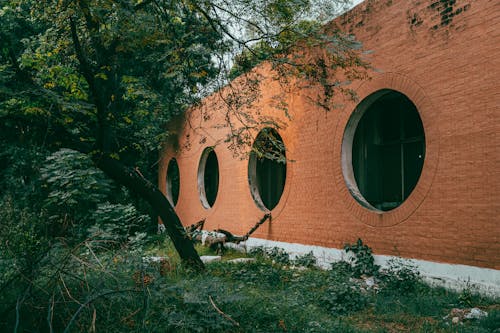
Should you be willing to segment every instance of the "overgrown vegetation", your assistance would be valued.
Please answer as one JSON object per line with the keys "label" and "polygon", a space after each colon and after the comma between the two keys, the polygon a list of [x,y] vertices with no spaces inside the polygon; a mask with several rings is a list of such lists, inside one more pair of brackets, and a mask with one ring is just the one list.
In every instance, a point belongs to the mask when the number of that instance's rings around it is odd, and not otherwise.
{"label": "overgrown vegetation", "polygon": [[[82,331],[131,332],[401,332],[494,332],[500,322],[500,303],[470,292],[470,306],[478,307],[489,312],[487,317],[453,324],[450,319],[444,319],[453,308],[464,308],[461,294],[438,288],[432,288],[422,283],[415,272],[405,264],[394,262],[372,285],[362,278],[357,278],[357,270],[348,263],[337,263],[328,270],[298,266],[303,257],[292,259],[281,250],[260,248],[253,252],[256,260],[243,263],[215,262],[208,265],[205,273],[195,273],[182,266],[171,242],[160,236],[144,237],[137,235],[122,243],[90,237],[73,246],[62,243],[52,246],[43,266],[33,277],[25,290],[19,282],[14,282],[8,292],[2,292],[0,331],[26,330],[78,332]],[[245,256],[228,250],[228,257]]]}

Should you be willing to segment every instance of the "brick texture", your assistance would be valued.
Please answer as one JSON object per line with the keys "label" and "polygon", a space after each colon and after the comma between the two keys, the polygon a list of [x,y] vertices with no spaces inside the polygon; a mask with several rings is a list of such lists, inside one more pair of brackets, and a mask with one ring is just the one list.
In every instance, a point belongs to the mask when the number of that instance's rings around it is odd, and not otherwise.
{"label": "brick texture", "polygon": [[[246,110],[254,115],[279,117],[286,125],[279,132],[287,148],[287,179],[282,199],[272,211],[272,223],[267,222],[253,235],[260,238],[336,248],[360,238],[372,247],[375,253],[500,269],[500,167],[500,125],[499,121],[500,91],[497,81],[500,76],[500,2],[493,0],[472,0],[372,1],[368,0],[328,25],[337,25],[356,36],[370,53],[366,56],[373,68],[370,80],[351,83],[360,100],[378,90],[386,88],[402,92],[416,105],[422,120],[426,137],[426,155],[421,177],[410,197],[399,207],[388,212],[378,213],[364,208],[353,199],[346,186],[341,169],[342,143],[344,129],[357,104],[349,101],[329,112],[325,112],[308,98],[317,93],[314,89],[291,88],[286,91],[270,78],[264,79],[261,88],[261,98]],[[179,164],[181,181],[179,201],[176,210],[184,224],[191,224],[205,217],[207,229],[224,228],[238,235],[247,232],[264,214],[253,201],[248,184],[248,159],[245,154],[236,156],[224,141],[229,131],[225,123],[228,108],[214,95],[189,112],[177,144],[167,147],[163,155],[159,173],[159,185],[164,191],[167,164],[171,157],[176,157]],[[213,145],[219,161],[220,184],[217,199],[211,209],[204,209],[199,199],[197,177],[198,165],[203,149]],[[271,105],[275,102],[274,95],[285,93],[291,120]]]}

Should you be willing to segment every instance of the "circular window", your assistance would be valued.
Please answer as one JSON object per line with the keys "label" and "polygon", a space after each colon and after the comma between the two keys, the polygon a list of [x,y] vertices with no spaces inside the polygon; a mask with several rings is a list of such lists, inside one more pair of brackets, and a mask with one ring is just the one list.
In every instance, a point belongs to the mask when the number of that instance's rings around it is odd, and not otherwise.
{"label": "circular window", "polygon": [[166,196],[170,203],[174,206],[177,204],[179,196],[180,182],[180,177],[178,164],[175,158],[172,158],[168,163],[166,179]]}
{"label": "circular window", "polygon": [[200,199],[203,206],[207,209],[211,208],[215,202],[217,196],[219,183],[219,171],[218,160],[215,151],[210,147],[203,151],[198,170],[198,186],[200,195]]}
{"label": "circular window", "polygon": [[379,211],[389,211],[401,205],[408,197],[416,186],[422,171],[425,154],[425,137],[422,122],[416,107],[405,95],[393,90],[381,90],[369,96],[362,101],[351,116],[347,124],[342,147],[343,171],[345,180],[352,195],[360,204],[369,209]]}
{"label": "circular window", "polygon": [[277,131],[271,128],[264,128],[258,135],[252,147],[249,159],[248,172],[249,183],[252,196],[258,207],[265,211],[272,210],[279,202],[284,190],[286,178],[286,163],[285,146],[280,136]]}

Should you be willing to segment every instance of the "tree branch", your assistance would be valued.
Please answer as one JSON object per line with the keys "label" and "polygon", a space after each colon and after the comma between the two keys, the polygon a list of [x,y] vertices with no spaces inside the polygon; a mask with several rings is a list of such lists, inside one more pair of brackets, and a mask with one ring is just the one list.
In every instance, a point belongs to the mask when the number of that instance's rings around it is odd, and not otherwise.
{"label": "tree branch", "polygon": [[228,315],[226,314],[221,310],[217,307],[213,300],[211,296],[209,294],[209,299],[211,303],[211,304],[217,312],[236,326],[238,327],[240,326],[238,322],[237,322]]}
{"label": "tree branch", "polygon": [[85,55],[80,42],[78,35],[75,21],[73,17],[69,17],[70,23],[71,35],[76,55],[80,65],[81,72],[88,84],[95,99],[97,97],[97,93],[95,85],[94,74],[90,64],[89,64],[88,60]]}

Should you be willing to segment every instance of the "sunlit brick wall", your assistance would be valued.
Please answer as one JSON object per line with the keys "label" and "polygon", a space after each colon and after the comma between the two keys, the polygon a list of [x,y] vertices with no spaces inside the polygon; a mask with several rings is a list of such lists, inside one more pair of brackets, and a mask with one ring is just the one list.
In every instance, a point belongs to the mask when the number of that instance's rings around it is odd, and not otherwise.
{"label": "sunlit brick wall", "polygon": [[[283,113],[271,107],[274,96],[282,92],[280,85],[268,79],[262,82],[262,97],[249,111],[280,117],[289,124],[279,131],[287,148],[287,180],[281,202],[272,210],[273,222],[264,224],[253,236],[260,238],[337,248],[360,237],[378,254],[395,255],[441,262],[456,263],[500,269],[500,185],[500,125],[499,118],[500,96],[498,81],[500,74],[500,2],[461,0],[453,1],[385,1],[368,1],[333,22],[362,41],[373,68],[370,80],[352,83],[360,100],[380,89],[394,89],[406,95],[416,105],[423,122],[426,139],[426,155],[421,177],[410,197],[396,209],[383,213],[368,210],[353,199],[346,187],[341,166],[343,132],[356,104],[349,101],[327,113],[309,100],[317,91],[293,89],[285,96],[292,119],[288,121]],[[224,228],[236,234],[245,234],[264,214],[252,199],[248,183],[248,160],[245,155],[235,156],[224,141],[229,129],[217,126],[225,123],[225,106],[215,94],[190,113],[177,145],[171,146],[165,151],[159,174],[159,185],[164,191],[166,170],[169,159],[175,155],[179,164],[181,184],[179,201],[176,210],[184,224],[190,224],[206,217],[206,229]],[[220,181],[217,199],[212,209],[205,209],[200,202],[197,181],[198,165],[203,149],[213,145],[219,162]]]}

